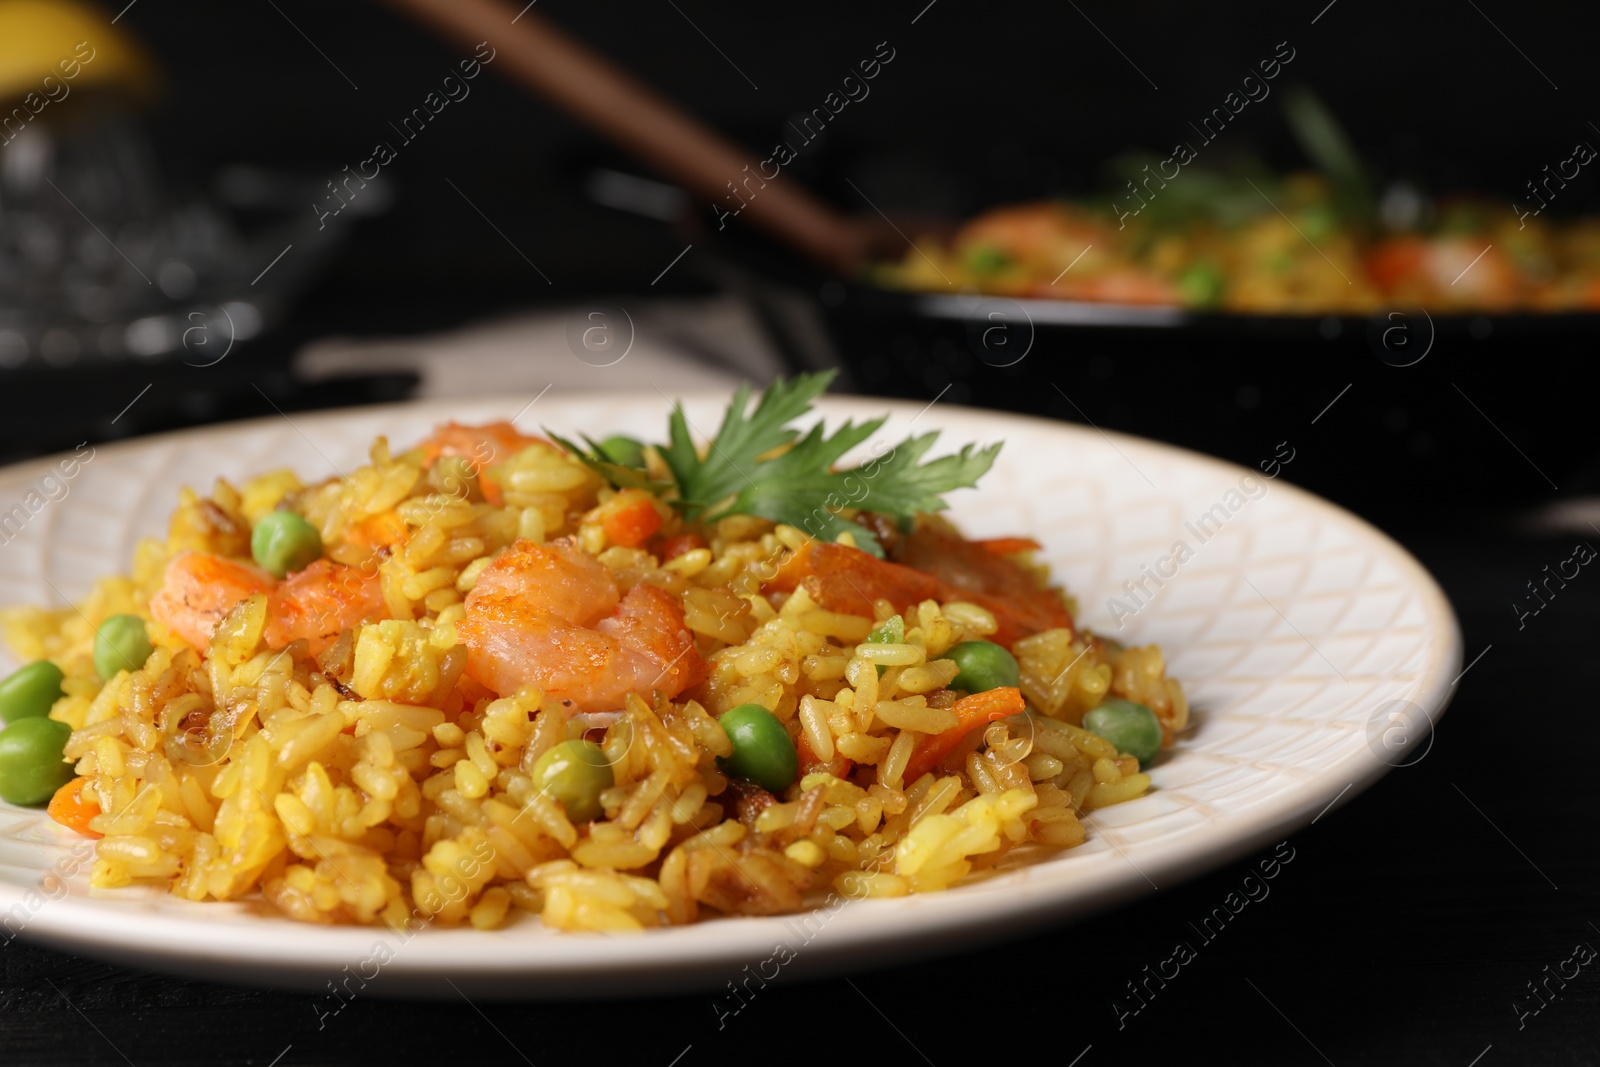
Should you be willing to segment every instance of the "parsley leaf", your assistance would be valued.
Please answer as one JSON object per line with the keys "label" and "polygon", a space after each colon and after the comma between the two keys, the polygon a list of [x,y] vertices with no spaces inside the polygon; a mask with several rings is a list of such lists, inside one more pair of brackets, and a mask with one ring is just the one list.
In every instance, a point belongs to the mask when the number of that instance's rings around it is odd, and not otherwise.
{"label": "parsley leaf", "polygon": [[671,487],[671,483],[651,479],[642,469],[616,463],[608,459],[602,446],[586,435],[581,435],[589,449],[581,448],[574,443],[544,428],[546,435],[560,445],[586,466],[617,488],[643,488],[658,494]]}
{"label": "parsley leaf", "polygon": [[[697,450],[681,403],[675,406],[669,422],[670,443],[657,449],[673,477],[677,498],[670,501],[691,521],[712,522],[734,513],[754,515],[796,527],[819,539],[834,541],[848,531],[860,548],[881,557],[881,547],[869,529],[842,516],[842,510],[869,510],[907,521],[917,513],[946,509],[943,493],[975,485],[997,459],[1002,443],[980,448],[969,444],[952,454],[921,463],[939,435],[937,431],[907,438],[892,449],[875,448],[871,459],[850,468],[835,469],[842,457],[868,440],[888,419],[884,416],[857,423],[848,420],[829,434],[819,422],[804,433],[787,425],[806,413],[835,375],[830,371],[780,380],[768,388],[750,410],[751,388],[744,384],[736,392],[704,456]],[[672,487],[648,479],[642,471],[608,462],[597,444],[585,436],[588,452],[550,435],[615,486],[641,486],[656,491]]]}
{"label": "parsley leaf", "polygon": [[734,513],[750,514],[795,526],[822,540],[837,540],[840,533],[851,532],[858,544],[877,544],[875,539],[864,527],[839,517],[835,509],[856,505],[870,491],[859,468],[838,472],[832,467],[844,454],[870,437],[885,422],[886,416],[858,424],[848,421],[829,438],[820,424],[814,425],[800,441],[781,454],[755,466],[750,480],[731,502],[708,515],[708,521]]}
{"label": "parsley leaf", "polygon": [[670,443],[660,451],[679,488],[680,507],[691,520],[713,506],[723,504],[755,481],[749,471],[757,465],[759,457],[793,441],[798,432],[786,425],[805,413],[831,382],[836,372],[828,371],[777,381],[764,392],[747,419],[746,414],[751,390],[747,382],[737,389],[703,460],[695,447],[681,402],[675,405],[669,423]]}
{"label": "parsley leaf", "polygon": [[976,450],[970,443],[958,451],[918,465],[919,461],[937,439],[939,432],[933,431],[918,437],[907,438],[885,455],[854,469],[866,484],[865,496],[853,503],[855,507],[902,517],[946,509],[942,494],[958,488],[976,487],[977,482],[992,466],[1002,447],[1000,442]]}
{"label": "parsley leaf", "polygon": [[837,459],[879,430],[886,418],[877,418],[858,425],[848,421],[827,438],[818,424],[789,451],[758,465],[753,482],[714,517],[736,512],[756,515],[792,525],[822,540],[837,540],[841,533],[850,532],[859,547],[881,556],[876,538],[862,526],[837,514],[842,509],[870,510],[907,520],[917,512],[937,511],[948,507],[941,494],[957,488],[972,487],[990,469],[1002,446],[998,443],[977,451],[969,444],[957,453],[917,465],[939,435],[935,432],[905,439],[892,450],[858,466],[840,470],[833,469]]}

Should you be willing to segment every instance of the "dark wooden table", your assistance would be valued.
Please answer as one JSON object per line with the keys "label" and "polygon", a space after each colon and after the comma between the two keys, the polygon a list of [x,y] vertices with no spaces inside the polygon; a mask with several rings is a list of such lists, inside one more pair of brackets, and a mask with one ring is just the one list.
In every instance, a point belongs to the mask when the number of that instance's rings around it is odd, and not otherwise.
{"label": "dark wooden table", "polygon": [[[1600,947],[1600,865],[1594,852],[1592,776],[1583,757],[1600,743],[1589,669],[1600,598],[1579,580],[1520,630],[1510,600],[1543,566],[1570,555],[1572,542],[1453,522],[1450,529],[1400,531],[1403,540],[1441,580],[1461,615],[1468,659],[1489,648],[1467,675],[1427,754],[1288,841],[1294,857],[1220,932],[1203,941],[1194,928],[1242,884],[1260,856],[1079,924],[1042,928],[1025,938],[912,966],[808,983],[776,980],[735,1016],[719,1019],[712,995],[556,1004],[469,1003],[442,983],[437,999],[418,1003],[355,997],[334,1017],[314,996],[184,980],[60,954],[16,940],[0,948],[0,1061],[9,1064],[276,1064],[280,1067],[473,1056],[481,1062],[549,1064],[599,1062],[682,1067],[720,1061],[792,1063],[799,1055],[841,1057],[852,1040],[885,1063],[1039,1060],[1062,1067],[1142,1060],[1296,1064],[1587,1064],[1600,1061],[1600,969],[1589,946]],[[1168,962],[1180,941],[1195,951],[1181,967]],[[1129,981],[1147,990],[1142,1009],[1128,994]],[[1146,967],[1176,977],[1146,985]]]}

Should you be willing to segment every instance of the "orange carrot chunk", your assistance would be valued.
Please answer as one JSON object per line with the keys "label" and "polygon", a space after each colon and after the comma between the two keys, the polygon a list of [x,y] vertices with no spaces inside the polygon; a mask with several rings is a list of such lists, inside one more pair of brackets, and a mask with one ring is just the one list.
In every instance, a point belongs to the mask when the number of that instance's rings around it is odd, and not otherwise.
{"label": "orange carrot chunk", "polygon": [[503,505],[503,495],[498,482],[487,467],[479,472],[478,481],[480,490],[486,502],[497,507]]}
{"label": "orange carrot chunk", "polygon": [[408,527],[394,509],[364,518],[345,527],[343,534],[345,541],[367,548],[390,547],[405,543],[409,534]]}
{"label": "orange carrot chunk", "polygon": [[796,741],[796,749],[802,776],[818,772],[826,772],[841,780],[847,778],[854,767],[853,761],[837,754],[832,760],[824,761],[815,754],[803,732]]}
{"label": "orange carrot chunk", "polygon": [[1019,689],[1015,687],[1000,687],[970,695],[956,702],[951,709],[958,716],[958,724],[945,732],[924,737],[914,748],[901,779],[908,787],[924,774],[932,770],[974,730],[996,721],[1025,711],[1025,703]]}
{"label": "orange carrot chunk", "polygon": [[84,796],[84,788],[90,783],[87,777],[76,777],[57,790],[48,805],[47,812],[50,818],[82,835],[98,839],[103,835],[88,828],[90,820],[102,813],[96,801]]}
{"label": "orange carrot chunk", "polygon": [[704,538],[695,533],[686,533],[663,539],[658,554],[659,559],[664,563],[697,549],[708,547]]}
{"label": "orange carrot chunk", "polygon": [[619,496],[613,507],[605,516],[602,523],[607,536],[612,543],[626,547],[636,547],[642,544],[659,530],[663,521],[654,501],[648,494],[635,490],[624,490]]}
{"label": "orange carrot chunk", "polygon": [[1038,551],[1043,547],[1038,541],[1027,537],[1000,537],[971,542],[997,555],[1009,555],[1029,551]]}

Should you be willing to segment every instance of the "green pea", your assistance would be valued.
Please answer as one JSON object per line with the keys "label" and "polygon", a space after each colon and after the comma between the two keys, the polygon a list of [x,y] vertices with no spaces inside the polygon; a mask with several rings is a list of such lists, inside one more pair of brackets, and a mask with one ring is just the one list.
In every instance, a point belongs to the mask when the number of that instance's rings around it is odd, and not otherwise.
{"label": "green pea", "polygon": [[1458,204],[1443,210],[1437,226],[1438,232],[1442,235],[1458,236],[1467,235],[1478,235],[1488,228],[1489,222],[1481,208],[1472,204]]}
{"label": "green pea", "polygon": [[1087,713],[1083,721],[1083,727],[1112,744],[1119,752],[1136,758],[1143,769],[1160,751],[1162,736],[1161,726],[1154,712],[1147,706],[1123,699],[1108,699]]}
{"label": "green pea", "polygon": [[25,666],[0,682],[0,723],[10,723],[26,718],[46,716],[55,702],[64,694],[62,688],[63,672],[50,660],[39,660]]}
{"label": "green pea", "polygon": [[969,270],[978,275],[989,275],[998,273],[1011,265],[1012,259],[1004,249],[990,245],[979,245],[969,250],[964,257],[965,264]]}
{"label": "green pea", "polygon": [[739,706],[721,715],[719,721],[733,745],[733,754],[718,760],[719,767],[728,775],[749,779],[774,794],[780,793],[795,781],[799,772],[798,754],[789,734],[781,722],[761,705],[752,703]]}
{"label": "green pea", "polygon": [[600,442],[599,449],[603,458],[613,463],[628,467],[641,468],[645,467],[644,446],[640,441],[624,435],[612,435]]}
{"label": "green pea", "polygon": [[322,555],[322,541],[317,529],[301,516],[289,510],[275,510],[262,518],[252,531],[251,552],[256,563],[274,576],[281,579],[289,572],[302,570]]}
{"label": "green pea", "polygon": [[1337,214],[1331,206],[1326,204],[1313,204],[1303,209],[1299,214],[1300,229],[1308,240],[1315,242],[1331,238],[1338,227],[1339,222]]}
{"label": "green pea", "polygon": [[143,620],[134,615],[123,614],[108,617],[100,625],[95,634],[93,656],[95,671],[102,680],[109,681],[121,670],[136,671],[143,665],[153,651]]}
{"label": "green pea", "polygon": [[942,658],[953,660],[959,668],[959,673],[951,683],[951,687],[973,693],[982,692],[1001,687],[1014,687],[1019,684],[1020,673],[1016,658],[1002,646],[986,641],[979,640],[960,643],[949,649]]}
{"label": "green pea", "polygon": [[58,789],[74,777],[73,764],[63,761],[63,749],[72,731],[68,724],[42,717],[21,719],[0,730],[0,799],[20,806],[35,806],[47,803]]}
{"label": "green pea", "polygon": [[557,745],[542,755],[534,764],[532,775],[536,787],[562,804],[569,819],[575,823],[588,822],[600,817],[602,810],[600,794],[614,784],[613,771],[600,746],[587,740],[568,740]]}
{"label": "green pea", "polygon": [[1210,308],[1220,303],[1226,287],[1226,281],[1219,267],[1210,261],[1199,261],[1186,268],[1178,279],[1178,289],[1185,305],[1200,308]]}

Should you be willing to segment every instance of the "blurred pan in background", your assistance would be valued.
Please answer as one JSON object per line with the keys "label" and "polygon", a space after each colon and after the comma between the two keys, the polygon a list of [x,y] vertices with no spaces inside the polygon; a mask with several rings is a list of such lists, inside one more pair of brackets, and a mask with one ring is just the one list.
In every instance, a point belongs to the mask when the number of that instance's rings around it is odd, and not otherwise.
{"label": "blurred pan in background", "polygon": [[836,284],[819,290],[820,313],[860,389],[887,396],[932,397],[949,385],[947,400],[1073,420],[1202,449],[1251,467],[1273,461],[1284,441],[1297,457],[1286,473],[1292,480],[1360,509],[1473,505],[1492,495],[1500,506],[1594,487],[1596,448],[1589,426],[1590,402],[1569,378],[1600,339],[1600,316],[1433,316],[1416,306],[1365,317],[1271,318],[1173,313],[980,297],[962,298],[889,293]]}
{"label": "blurred pan in background", "polygon": [[1600,452],[1589,429],[1589,403],[1572,378],[1600,339],[1600,314],[1441,313],[1403,303],[1367,314],[1275,315],[1195,311],[1186,308],[889,290],[820,270],[745,229],[716,227],[682,192],[609,157],[572,162],[592,198],[611,207],[673,221],[698,252],[691,269],[745,300],[791,368],[838,365],[847,372],[843,387],[874,395],[987,407],[1084,423],[1200,449],[1256,469],[1294,455],[1283,472],[1294,481],[1363,511],[1476,507],[1490,494],[1499,505],[1548,499],[1549,493],[1594,490],[1600,479]]}

